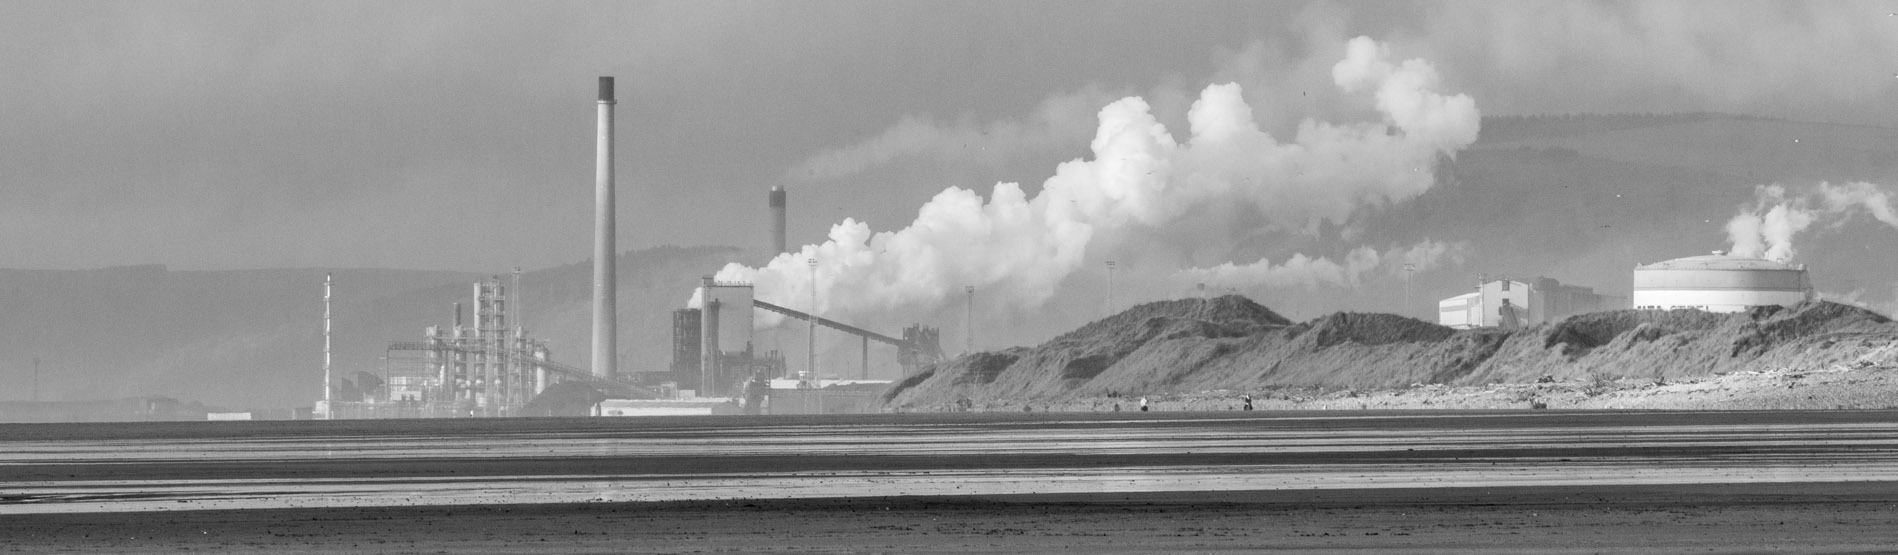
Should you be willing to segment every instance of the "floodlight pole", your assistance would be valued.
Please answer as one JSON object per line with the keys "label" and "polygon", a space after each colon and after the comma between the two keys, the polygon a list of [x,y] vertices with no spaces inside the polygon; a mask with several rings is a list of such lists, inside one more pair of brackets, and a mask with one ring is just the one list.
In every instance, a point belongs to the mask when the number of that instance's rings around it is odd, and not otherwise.
{"label": "floodlight pole", "polygon": [[1405,273],[1405,299],[1404,312],[1406,313],[1414,307],[1411,306],[1412,300],[1411,278],[1417,266],[1413,263],[1406,263],[1402,266]]}
{"label": "floodlight pole", "polygon": [[975,289],[974,285],[969,285],[964,287],[967,295],[965,314],[965,353],[973,353],[975,349],[975,342],[973,330],[973,297]]}
{"label": "floodlight pole", "polygon": [[815,397],[817,401],[816,414],[824,413],[821,375],[815,365],[815,335],[818,305],[817,261],[814,257],[806,261],[811,273],[811,292],[810,315],[808,333],[807,362],[815,390]]}

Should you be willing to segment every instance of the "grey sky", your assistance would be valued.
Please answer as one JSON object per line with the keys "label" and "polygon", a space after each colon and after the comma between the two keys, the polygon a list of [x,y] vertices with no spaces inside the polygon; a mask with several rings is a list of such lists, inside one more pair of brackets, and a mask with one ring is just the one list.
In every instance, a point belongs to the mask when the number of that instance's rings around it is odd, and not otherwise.
{"label": "grey sky", "polygon": [[907,223],[920,203],[949,184],[985,191],[997,179],[1038,186],[1057,162],[1085,154],[1094,110],[1123,94],[1147,95],[1166,124],[1181,118],[1188,98],[1212,81],[1239,81],[1269,130],[1307,118],[1367,110],[1305,90],[1326,87],[1345,39],[1362,34],[1390,42],[1395,58],[1426,57],[1444,74],[1444,89],[1471,95],[1484,113],[1723,111],[1837,122],[1897,124],[1898,20],[1880,3],[1480,3],[1358,4],[967,2],[502,3],[454,2],[0,2],[0,238],[0,267],[56,269],[151,263],[194,269],[337,266],[493,271],[576,262],[589,256],[593,77],[618,76],[622,248],[683,244],[764,245],[764,191],[776,183],[792,190],[792,242],[815,243],[830,223],[852,215],[882,230]]}

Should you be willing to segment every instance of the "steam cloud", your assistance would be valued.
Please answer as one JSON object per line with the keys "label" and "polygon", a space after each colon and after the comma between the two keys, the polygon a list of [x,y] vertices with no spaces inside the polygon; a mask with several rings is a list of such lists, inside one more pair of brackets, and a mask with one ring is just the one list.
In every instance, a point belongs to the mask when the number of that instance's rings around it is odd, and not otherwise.
{"label": "steam cloud", "polygon": [[[1047,303],[1064,281],[1088,264],[1090,254],[1113,257],[1130,237],[1192,235],[1176,241],[1226,244],[1236,232],[1312,233],[1323,221],[1344,224],[1362,207],[1408,200],[1431,188],[1436,163],[1476,140],[1480,117],[1472,98],[1436,92],[1439,76],[1430,63],[1417,59],[1393,63],[1385,46],[1362,36],[1347,43],[1344,59],[1333,66],[1333,82],[1346,93],[1368,91],[1384,121],[1342,124],[1303,120],[1290,142],[1282,142],[1260,129],[1237,84],[1208,85],[1188,110],[1189,140],[1177,142],[1140,97],[1122,98],[1100,109],[1090,158],[1063,162],[1032,199],[1017,183],[997,183],[986,200],[974,191],[951,186],[923,205],[912,223],[897,231],[873,232],[867,224],[849,218],[831,228],[828,241],[778,256],[759,269],[731,263],[717,273],[717,280],[752,282],[760,298],[806,306],[816,279],[818,311],[831,316],[876,320],[880,315],[934,310],[959,300],[964,284],[977,286],[986,302],[1028,311]],[[1382,253],[1368,247],[1354,249],[1340,262],[1298,255],[1277,266],[1264,262],[1182,271],[1125,260],[1126,275],[1152,281],[1209,276],[1276,286],[1356,283],[1361,275],[1391,260],[1411,260],[1432,267],[1458,246],[1430,241]],[[1234,230],[1205,225],[1209,213],[1235,214],[1248,229]],[[833,160],[833,169],[846,170],[857,164]]]}
{"label": "steam cloud", "polygon": [[1734,255],[1783,261],[1792,259],[1797,253],[1794,247],[1794,238],[1821,219],[1830,220],[1830,227],[1839,227],[1861,209],[1882,223],[1898,228],[1898,214],[1893,208],[1890,195],[1877,185],[1865,182],[1853,182],[1837,185],[1822,182],[1799,194],[1790,194],[1784,186],[1776,184],[1756,187],[1756,199],[1751,207],[1743,205],[1735,216],[1727,222],[1726,229]]}

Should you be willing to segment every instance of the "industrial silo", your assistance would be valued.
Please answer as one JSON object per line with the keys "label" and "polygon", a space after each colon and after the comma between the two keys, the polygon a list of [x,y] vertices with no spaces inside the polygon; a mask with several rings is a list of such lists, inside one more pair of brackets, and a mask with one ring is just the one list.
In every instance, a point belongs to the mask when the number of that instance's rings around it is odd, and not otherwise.
{"label": "industrial silo", "polygon": [[1734,256],[1717,251],[1710,255],[1680,258],[1636,267],[1633,273],[1633,304],[1635,308],[1662,310],[1689,308],[1715,312],[1739,312],[1751,307],[1771,305],[1790,306],[1812,298],[1812,289],[1804,266],[1747,257]]}

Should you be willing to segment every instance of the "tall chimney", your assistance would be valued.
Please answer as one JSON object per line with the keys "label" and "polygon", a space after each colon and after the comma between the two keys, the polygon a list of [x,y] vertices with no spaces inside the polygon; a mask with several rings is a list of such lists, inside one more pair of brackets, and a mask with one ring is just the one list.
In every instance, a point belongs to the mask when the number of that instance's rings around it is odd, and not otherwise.
{"label": "tall chimney", "polygon": [[769,204],[772,218],[773,250],[772,257],[787,252],[786,237],[786,193],[781,186],[773,186],[769,193]]}
{"label": "tall chimney", "polygon": [[613,168],[613,133],[614,79],[609,76],[601,76],[598,81],[596,156],[596,203],[593,296],[592,360],[591,367],[595,376],[607,379],[617,378],[616,357],[616,267],[614,175]]}
{"label": "tall chimney", "polygon": [[700,337],[701,345],[700,359],[701,380],[696,394],[701,397],[713,396],[717,381],[719,358],[721,351],[718,334],[721,305],[714,297],[715,282],[713,276],[704,276],[701,283],[700,296],[702,301]]}

